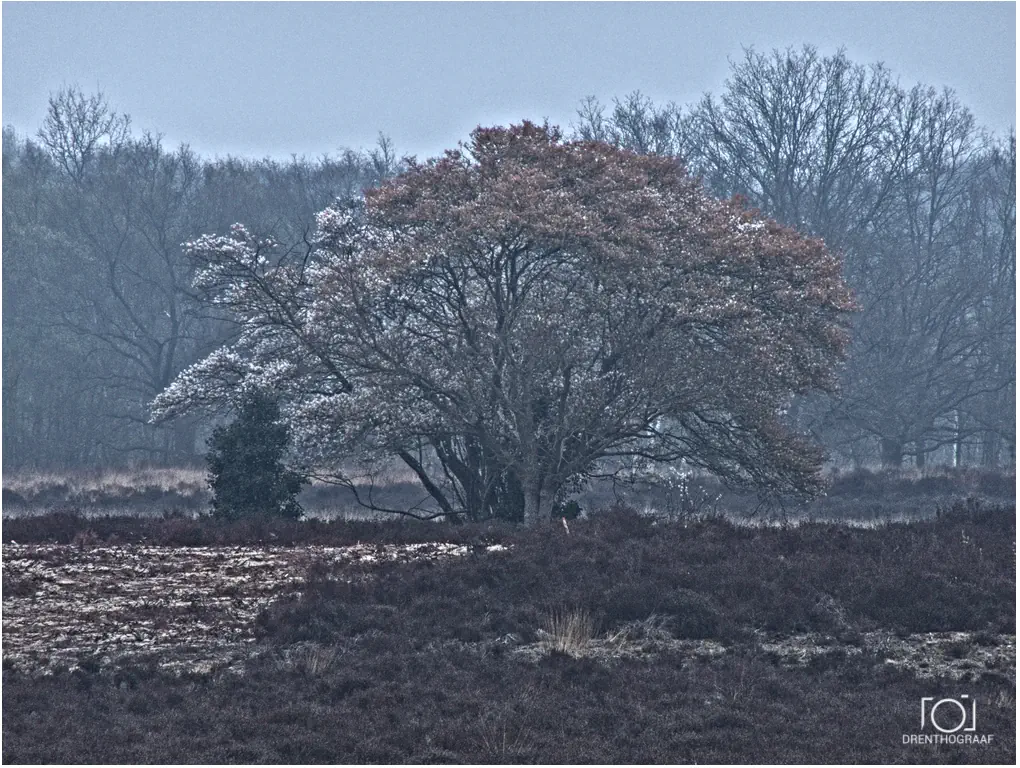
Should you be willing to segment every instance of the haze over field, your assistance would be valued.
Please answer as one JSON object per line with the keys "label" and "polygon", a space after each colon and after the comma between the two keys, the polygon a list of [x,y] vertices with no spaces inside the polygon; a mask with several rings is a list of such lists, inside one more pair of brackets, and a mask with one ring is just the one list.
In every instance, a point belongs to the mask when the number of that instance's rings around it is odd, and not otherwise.
{"label": "haze over field", "polygon": [[[218,236],[272,238],[294,255],[318,225],[348,221],[339,200],[355,201],[407,170],[423,183],[446,186],[443,173],[428,183],[408,164],[406,154],[433,155],[461,144],[477,161],[497,136],[523,138],[548,160],[561,151],[580,163],[563,182],[586,176],[611,190],[569,147],[539,150],[547,141],[597,140],[641,157],[613,164],[642,191],[656,166],[673,170],[676,157],[713,199],[738,201],[811,238],[821,238],[808,291],[793,271],[771,276],[789,281],[798,301],[772,317],[773,329],[754,344],[734,327],[724,333],[759,386],[771,371],[782,379],[760,415],[784,420],[819,445],[835,465],[1008,465],[1014,458],[1015,104],[1014,6],[1004,4],[15,4],[4,7],[4,468],[79,468],[141,462],[190,466],[202,452],[215,420],[188,412],[198,390],[173,385],[192,367],[231,343],[225,322],[243,320],[220,302],[216,321],[193,289],[218,259]],[[619,341],[635,358],[626,363],[607,345],[599,377],[640,369],[648,398],[635,422],[620,401],[619,421],[597,440],[574,423],[591,399],[618,397],[608,379],[582,383],[563,354],[593,329],[591,313],[548,295],[549,307],[514,310],[536,317],[559,315],[559,328],[466,328],[465,339],[478,333],[526,333],[522,339],[500,338],[536,351],[539,333],[557,334],[557,353],[521,365],[537,391],[502,393],[557,425],[549,456],[560,456],[563,476],[589,471],[588,459],[620,456],[616,440],[663,439],[673,447],[655,458],[684,459],[732,476],[733,450],[710,459],[704,446],[729,439],[737,395],[708,407],[717,386],[693,386],[718,375],[720,352],[676,317],[641,317],[660,332]],[[548,221],[544,187],[533,185],[552,165],[511,177],[533,232],[585,238],[590,204],[582,194],[572,226],[566,199]],[[676,302],[710,308],[702,299],[728,284],[723,303],[741,295],[720,261],[703,260],[710,248],[683,254],[685,268],[697,263],[702,287],[680,286]],[[663,255],[682,245],[664,231],[629,252],[649,269],[649,285],[667,286],[678,266]],[[676,200],[676,216],[715,210],[713,228],[699,230],[708,242],[725,243],[736,208]],[[609,233],[656,232],[665,210],[641,222],[637,209],[610,223],[625,199],[597,214]],[[314,405],[309,395],[333,374],[299,365],[313,379],[280,391],[288,418]],[[797,313],[825,294],[831,328],[795,331]],[[684,377],[640,362],[634,339],[656,339],[656,361],[687,360]],[[390,415],[426,413],[371,394],[338,399],[342,410],[369,403]],[[472,428],[506,446],[505,418],[480,406]],[[278,346],[268,359],[238,349],[243,359],[267,366],[293,365],[302,351]],[[730,414],[709,424],[660,428],[722,408]],[[779,456],[772,438],[752,448],[745,432],[738,453]],[[332,446],[345,459],[379,448],[357,436],[357,445]],[[314,292],[292,296],[295,319],[319,299]],[[470,227],[485,227],[504,219],[500,209],[489,206]],[[521,126],[501,135],[472,133],[477,124]],[[232,378],[217,404],[221,416],[232,393],[248,391]],[[375,366],[357,396],[378,391],[380,371]],[[428,283],[429,275],[391,272],[386,279]],[[331,350],[356,368],[366,352]],[[680,355],[661,332],[677,321]],[[849,344],[845,366],[836,326],[847,325]],[[666,393],[684,381],[698,391],[699,404],[682,392]],[[445,360],[451,371],[481,370],[466,360]],[[563,135],[526,128],[547,118]],[[455,209],[425,206],[431,218],[453,217]],[[314,260],[328,274],[328,247],[318,247]],[[400,393],[420,385],[398,377],[389,382]],[[303,338],[307,329],[277,328],[283,338]],[[787,238],[787,255],[814,246]],[[340,389],[362,375],[345,368]],[[857,304],[839,298],[844,278]],[[765,268],[749,251],[743,267]],[[579,263],[593,255],[583,248],[570,252]]]}
{"label": "haze over field", "polygon": [[1016,753],[1016,240],[1015,3],[25,3],[3,2],[2,262],[3,764],[841,764],[1015,764]]}

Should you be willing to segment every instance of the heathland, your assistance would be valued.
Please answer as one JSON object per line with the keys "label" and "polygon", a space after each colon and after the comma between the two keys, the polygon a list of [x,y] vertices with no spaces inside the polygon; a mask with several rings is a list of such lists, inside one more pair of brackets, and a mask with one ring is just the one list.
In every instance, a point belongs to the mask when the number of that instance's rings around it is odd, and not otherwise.
{"label": "heathland", "polygon": [[[1015,501],[1013,477],[972,471],[906,475],[858,473],[836,479],[826,499],[809,508],[767,512],[709,486],[653,496],[632,492],[625,505],[593,496],[584,517],[529,529],[498,525],[348,519],[341,500],[318,488],[305,492],[312,519],[219,521],[195,514],[205,505],[199,474],[151,472],[149,486],[125,474],[119,484],[96,476],[57,480],[5,478],[3,586],[3,758],[6,763],[155,762],[249,763],[456,762],[574,763],[793,762],[1012,763],[1015,756]],[[990,739],[905,744],[909,737],[938,732],[922,726],[922,698],[976,701],[976,734]],[[147,517],[123,515],[126,502],[151,511]]]}

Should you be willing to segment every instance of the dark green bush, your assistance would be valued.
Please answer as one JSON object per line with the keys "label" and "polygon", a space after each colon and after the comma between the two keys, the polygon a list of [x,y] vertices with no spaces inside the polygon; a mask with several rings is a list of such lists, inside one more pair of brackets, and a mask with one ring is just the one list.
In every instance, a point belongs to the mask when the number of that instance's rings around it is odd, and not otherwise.
{"label": "dark green bush", "polygon": [[215,429],[209,442],[210,449],[206,457],[210,472],[210,484],[214,497],[212,503],[214,516],[227,519],[236,519],[248,516],[301,517],[302,510],[295,497],[307,480],[301,474],[286,468],[282,463],[289,439],[287,427],[279,421],[279,405],[269,397],[258,395],[247,399],[234,423]]}

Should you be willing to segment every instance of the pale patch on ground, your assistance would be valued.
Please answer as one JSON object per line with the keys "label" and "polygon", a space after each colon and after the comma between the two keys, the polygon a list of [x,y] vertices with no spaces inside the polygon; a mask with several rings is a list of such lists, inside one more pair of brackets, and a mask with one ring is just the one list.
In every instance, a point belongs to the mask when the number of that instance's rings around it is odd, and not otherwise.
{"label": "pale patch on ground", "polygon": [[[276,598],[295,593],[313,562],[340,563],[350,567],[354,579],[374,562],[467,555],[467,546],[433,543],[398,546],[361,544],[347,547],[190,547],[25,545],[3,544],[3,666],[39,670],[76,666],[86,660],[103,665],[129,657],[151,659],[164,668],[200,669],[249,656],[253,647],[255,617]],[[486,548],[487,552],[507,549],[495,544]]]}
{"label": "pale patch on ground", "polygon": [[880,651],[885,658],[885,663],[910,669],[923,678],[946,675],[958,679],[973,673],[992,671],[1005,675],[1015,680],[1016,652],[1016,635],[996,635],[968,632],[946,632],[942,633],[929,633],[904,637],[869,633],[865,634],[865,642]]}
{"label": "pale patch on ground", "polygon": [[[969,675],[993,672],[1015,680],[1016,650],[1016,635],[964,632],[924,633],[899,635],[886,631],[875,631],[856,635],[851,641],[817,633],[807,633],[784,636],[761,634],[749,645],[738,647],[775,658],[783,666],[805,666],[822,657],[840,653],[851,657],[866,651],[875,653],[887,664],[908,669],[920,678],[943,676],[961,680]],[[694,660],[708,660],[738,649],[715,640],[676,639],[672,636],[663,622],[654,618],[640,622],[632,622],[615,632],[594,637],[588,642],[570,650],[568,655],[601,659],[628,658],[653,658],[664,652],[679,654]],[[535,661],[548,654],[551,643],[547,633],[540,630],[538,642],[517,647],[516,652]]]}
{"label": "pale patch on ground", "polygon": [[[295,593],[314,562],[345,565],[352,579],[368,577],[372,563],[465,556],[470,548],[441,542],[399,546],[364,544],[342,547],[206,547],[21,545],[3,544],[3,666],[40,672],[86,664],[104,666],[123,661],[150,661],[168,670],[203,671],[224,667],[239,667],[256,652],[254,625],[258,613],[279,597]],[[838,638],[817,634],[783,636],[759,635],[751,646],[755,652],[773,656],[782,665],[804,666],[827,654],[875,652],[888,664],[908,668],[920,677],[947,675],[956,678],[990,671],[1015,679],[1015,635],[961,632],[896,635],[882,630]],[[667,619],[655,617],[630,623],[611,633],[597,633],[574,644],[569,654],[600,659],[653,659],[665,651],[694,659],[708,660],[738,649],[713,640],[677,640],[669,631]],[[340,649],[294,649],[282,652],[287,663],[314,670],[333,663]],[[522,645],[514,635],[499,639],[523,657],[538,660],[557,645],[548,631],[538,629],[538,642]],[[483,551],[500,553],[508,548],[492,544]],[[479,652],[486,652],[485,644],[474,644]]]}

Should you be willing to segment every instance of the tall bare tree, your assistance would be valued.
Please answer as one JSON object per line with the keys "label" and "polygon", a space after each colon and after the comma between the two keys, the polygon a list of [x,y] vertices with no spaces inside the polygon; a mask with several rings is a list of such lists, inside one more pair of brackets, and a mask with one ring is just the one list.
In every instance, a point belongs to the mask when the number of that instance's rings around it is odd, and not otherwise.
{"label": "tall bare tree", "polygon": [[[721,95],[708,95],[673,123],[684,126],[682,146],[673,150],[717,195],[738,195],[777,220],[820,237],[843,257],[845,273],[861,304],[839,399],[812,397],[796,401],[793,414],[831,448],[861,461],[877,458],[888,466],[899,466],[908,455],[922,465],[930,453],[952,443],[957,459],[968,440],[980,437],[986,462],[1005,452],[996,445],[1011,446],[1015,429],[1000,400],[1015,390],[1013,361],[1015,230],[1014,170],[1007,146],[995,146],[952,92],[922,87],[903,90],[882,65],[866,67],[851,63],[842,51],[826,58],[809,46],[763,54],[750,49],[735,63]],[[591,98],[581,104],[579,134],[598,134],[623,145],[628,126],[651,126],[661,111],[648,101],[631,97],[610,116]],[[628,144],[633,151],[660,152],[647,141]]]}

